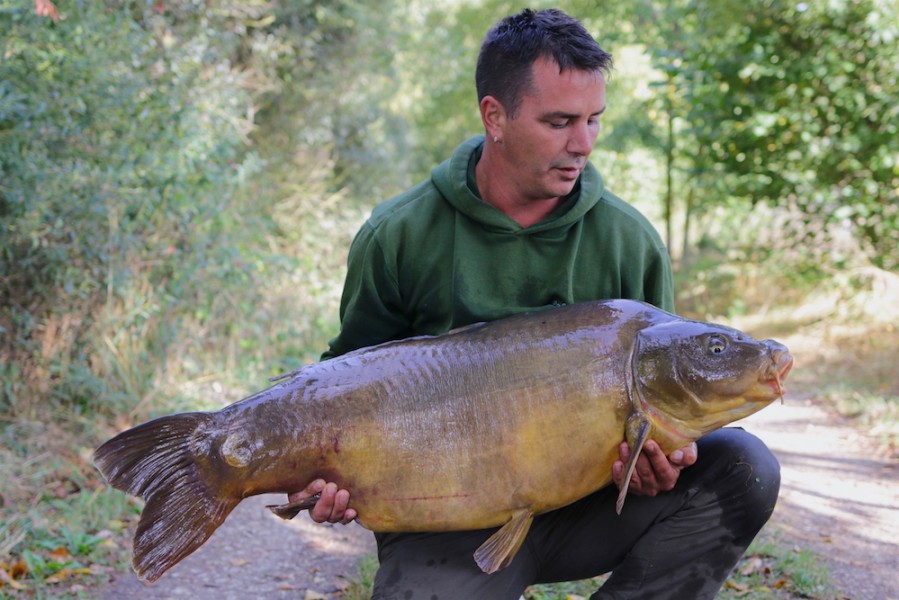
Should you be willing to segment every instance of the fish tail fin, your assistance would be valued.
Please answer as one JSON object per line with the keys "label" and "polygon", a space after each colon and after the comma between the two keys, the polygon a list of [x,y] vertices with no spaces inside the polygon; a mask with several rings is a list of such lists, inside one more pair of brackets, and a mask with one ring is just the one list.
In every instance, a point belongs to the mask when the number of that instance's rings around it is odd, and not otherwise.
{"label": "fish tail fin", "polygon": [[140,578],[150,582],[157,580],[163,573],[203,544],[221,524],[241,499],[221,496],[221,491],[209,487],[201,478],[200,468],[191,452],[191,439],[198,427],[213,418],[212,414],[196,412],[173,415],[153,420],[123,432],[106,442],[95,451],[93,461],[111,486],[146,500],[134,539],[132,566]]}

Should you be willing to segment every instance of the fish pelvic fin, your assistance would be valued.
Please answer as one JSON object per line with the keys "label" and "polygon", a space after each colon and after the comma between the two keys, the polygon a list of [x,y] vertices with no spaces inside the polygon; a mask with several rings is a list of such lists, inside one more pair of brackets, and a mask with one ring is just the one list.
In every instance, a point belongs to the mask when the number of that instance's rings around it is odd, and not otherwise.
{"label": "fish pelvic fin", "polygon": [[474,554],[475,561],[483,572],[490,574],[500,570],[508,566],[520,548],[528,532],[535,514],[525,508],[514,513],[511,519],[481,545]]}
{"label": "fish pelvic fin", "polygon": [[125,431],[106,442],[95,451],[93,458],[95,465],[113,487],[146,500],[134,539],[132,565],[141,580],[155,582],[162,574],[204,543],[221,524],[239,502],[241,498],[219,497],[221,493],[207,485],[200,476],[200,467],[194,459],[191,440],[198,427],[212,419],[211,413],[185,413],[159,418]]}
{"label": "fish pelvic fin", "polygon": [[321,494],[315,494],[309,497],[279,505],[265,505],[270,511],[282,519],[286,520],[290,520],[297,516],[301,511],[313,508],[321,497]]}
{"label": "fish pelvic fin", "polygon": [[636,466],[638,457],[645,443],[649,437],[651,426],[651,422],[645,415],[639,414],[634,414],[628,420],[626,426],[626,436],[630,451],[629,459],[625,467],[625,470],[616,504],[616,512],[620,515],[624,505],[630,481]]}

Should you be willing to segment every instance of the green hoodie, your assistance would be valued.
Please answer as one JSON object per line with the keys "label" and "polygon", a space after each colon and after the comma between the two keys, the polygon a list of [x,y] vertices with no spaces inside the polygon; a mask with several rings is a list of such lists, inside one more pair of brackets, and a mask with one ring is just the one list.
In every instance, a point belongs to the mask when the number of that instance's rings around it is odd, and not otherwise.
{"label": "green hoodie", "polygon": [[341,330],[322,357],[327,359],[359,348],[415,335],[437,334],[475,322],[495,320],[518,313],[589,300],[619,298],[643,300],[673,312],[672,274],[667,252],[657,232],[642,214],[604,188],[600,174],[589,162],[570,196],[547,219],[525,228],[479,197],[474,173],[483,145],[483,135],[463,143],[449,159],[432,170],[431,179],[376,207],[351,244],[340,312]]}

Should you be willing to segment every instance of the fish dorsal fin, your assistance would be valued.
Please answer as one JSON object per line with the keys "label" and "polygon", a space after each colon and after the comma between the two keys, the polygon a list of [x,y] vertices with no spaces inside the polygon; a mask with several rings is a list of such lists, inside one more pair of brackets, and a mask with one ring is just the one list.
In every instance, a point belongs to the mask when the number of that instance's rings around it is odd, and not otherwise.
{"label": "fish dorsal fin", "polygon": [[616,512],[620,514],[624,504],[630,480],[636,466],[637,460],[648,437],[651,429],[651,423],[645,415],[637,413],[632,415],[629,418],[626,425],[626,436],[628,444],[630,448],[630,453],[623,477],[619,494],[616,504]]}
{"label": "fish dorsal fin", "polygon": [[500,570],[508,566],[520,548],[528,532],[534,517],[534,513],[527,509],[522,509],[515,512],[510,520],[482,544],[474,554],[475,561],[483,572],[490,574]]}

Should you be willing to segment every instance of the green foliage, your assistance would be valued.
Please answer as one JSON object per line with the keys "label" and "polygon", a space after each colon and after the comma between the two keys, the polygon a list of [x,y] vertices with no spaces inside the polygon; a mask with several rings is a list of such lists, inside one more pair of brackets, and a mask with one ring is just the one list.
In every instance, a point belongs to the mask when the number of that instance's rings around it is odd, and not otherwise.
{"label": "green foliage", "polygon": [[682,18],[660,20],[670,31],[648,41],[665,79],[659,88],[669,108],[668,119],[678,119],[678,148],[682,167],[690,175],[684,184],[704,191],[700,199],[709,207],[728,197],[755,203],[762,201],[796,211],[802,226],[793,238],[796,243],[829,242],[839,229],[849,230],[864,247],[871,262],[887,270],[899,267],[899,196],[899,168],[896,163],[899,84],[894,66],[899,58],[896,5],[869,0],[846,0],[838,2],[786,4],[776,1],[742,4],[695,1],[669,4]]}
{"label": "green foliage", "polygon": [[[346,202],[345,188],[377,193],[390,184],[392,155],[376,156],[385,136],[357,140],[344,131],[364,132],[380,113],[383,98],[374,97],[371,111],[353,116],[379,90],[368,90],[362,77],[373,63],[356,59],[356,71],[344,67],[362,53],[353,32],[362,27],[369,41],[384,28],[356,21],[366,12],[381,19],[374,2],[291,3],[283,8],[255,0],[224,6],[188,0],[156,4],[144,2],[88,2],[60,5],[58,21],[35,15],[33,3],[0,4],[0,255],[0,472],[5,483],[0,493],[0,563],[25,562],[37,596],[63,574],[101,561],[98,553],[124,554],[107,540],[127,535],[123,527],[102,526],[86,516],[99,503],[121,515],[131,510],[110,501],[86,458],[92,447],[115,430],[164,411],[219,407],[265,385],[265,377],[316,359],[336,325],[336,300],[346,248],[362,214],[361,202]],[[73,560],[50,556],[47,545],[66,548]],[[334,107],[346,109],[340,121],[328,120]]]}
{"label": "green foliage", "polygon": [[[256,1],[216,9],[200,2],[167,2],[161,15],[146,3],[89,3],[64,9],[58,22],[36,16],[27,5],[0,14],[4,31],[0,72],[0,201],[3,357],[18,376],[3,387],[0,409],[28,417],[43,400],[65,403],[82,412],[129,410],[147,406],[171,377],[200,376],[210,362],[233,366],[238,354],[260,362],[273,358],[258,342],[280,325],[267,287],[287,272],[324,267],[339,276],[350,227],[358,222],[358,209],[330,206],[338,239],[318,237],[318,245],[338,245],[325,264],[306,259],[322,256],[321,248],[304,248],[320,229],[322,199],[343,197],[344,186],[376,196],[363,196],[369,203],[396,179],[385,165],[393,155],[375,157],[388,136],[362,136],[375,122],[392,118],[381,105],[389,75],[380,76],[381,88],[371,89],[372,74],[391,49],[369,53],[372,61],[359,61],[355,71],[344,68],[385,28],[363,20],[376,18],[373,8],[357,2],[293,3],[280,8]],[[292,308],[296,311],[336,280],[327,278]],[[326,325],[317,316],[312,325],[333,329],[333,298],[317,312],[332,315]]]}
{"label": "green foliage", "polygon": [[[0,149],[2,233],[3,326],[10,338],[2,352],[22,367],[21,375],[35,384],[38,395],[94,411],[102,408],[95,400],[105,392],[141,399],[155,378],[130,372],[162,361],[182,318],[202,320],[202,311],[216,301],[212,282],[244,286],[251,270],[239,261],[245,222],[237,223],[229,199],[242,178],[253,172],[253,161],[241,159],[241,77],[211,51],[215,40],[189,22],[174,30],[150,15],[134,15],[130,8],[89,1],[54,23],[23,10],[5,13],[2,74],[8,96],[18,99],[0,120]],[[19,397],[4,397],[5,408],[16,410],[21,401]]]}

